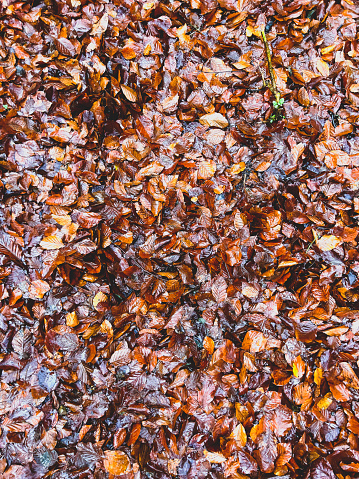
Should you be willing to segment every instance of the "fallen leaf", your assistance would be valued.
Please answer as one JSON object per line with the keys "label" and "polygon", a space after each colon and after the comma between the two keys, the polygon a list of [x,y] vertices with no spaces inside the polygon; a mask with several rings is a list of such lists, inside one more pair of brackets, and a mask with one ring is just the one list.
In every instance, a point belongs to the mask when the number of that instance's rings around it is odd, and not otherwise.
{"label": "fallen leaf", "polygon": [[205,115],[201,116],[199,120],[201,124],[211,127],[225,128],[229,125],[227,120],[222,114],[218,113],[210,113]]}

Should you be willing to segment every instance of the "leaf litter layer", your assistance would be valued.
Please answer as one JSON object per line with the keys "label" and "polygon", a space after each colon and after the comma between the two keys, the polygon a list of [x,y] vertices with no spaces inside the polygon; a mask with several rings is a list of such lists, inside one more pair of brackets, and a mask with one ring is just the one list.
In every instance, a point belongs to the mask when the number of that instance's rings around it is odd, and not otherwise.
{"label": "leaf litter layer", "polygon": [[357,243],[359,210],[359,70],[358,3],[354,1],[285,0],[279,1],[240,0],[140,1],[35,0],[28,2],[5,0],[1,3],[0,70],[0,169],[1,173],[0,290],[0,416],[0,474],[3,479],[150,478],[282,478],[347,479],[359,476],[359,341],[359,256]]}

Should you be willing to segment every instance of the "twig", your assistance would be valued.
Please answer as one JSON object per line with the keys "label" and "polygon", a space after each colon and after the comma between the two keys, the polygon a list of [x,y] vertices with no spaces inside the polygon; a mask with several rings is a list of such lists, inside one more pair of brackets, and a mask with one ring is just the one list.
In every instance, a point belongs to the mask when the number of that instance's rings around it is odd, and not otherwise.
{"label": "twig", "polygon": [[271,53],[267,38],[264,30],[262,30],[261,33],[262,38],[265,48],[266,55],[267,59],[268,67],[270,78],[270,83],[266,82],[267,85],[270,90],[274,96],[277,103],[279,104],[281,99],[281,96],[276,84],[275,78],[274,71],[271,58]]}
{"label": "twig", "polygon": [[275,121],[283,117],[280,111],[284,102],[284,98],[282,98],[277,86],[275,78],[274,69],[272,64],[272,60],[270,47],[264,30],[262,30],[261,35],[264,45],[266,54],[269,73],[270,81],[268,81],[264,78],[264,74],[262,70],[260,70],[262,75],[264,86],[268,88],[272,93],[275,99],[273,102],[273,106],[276,112],[270,117],[270,121]]}

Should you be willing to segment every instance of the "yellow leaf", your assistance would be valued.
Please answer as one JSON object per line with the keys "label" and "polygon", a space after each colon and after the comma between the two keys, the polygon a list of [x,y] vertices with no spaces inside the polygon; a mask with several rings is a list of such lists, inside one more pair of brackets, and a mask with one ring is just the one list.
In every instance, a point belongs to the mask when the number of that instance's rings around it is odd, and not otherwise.
{"label": "yellow leaf", "polygon": [[321,368],[317,368],[314,372],[314,381],[316,385],[320,386],[322,378],[323,378],[323,370]]}
{"label": "yellow leaf", "polygon": [[243,171],[246,167],[246,165],[244,162],[240,162],[235,164],[227,170],[230,175],[234,176],[238,174]]}
{"label": "yellow leaf", "polygon": [[246,432],[242,424],[238,424],[232,432],[230,436],[231,437],[235,439],[235,440],[239,442],[240,447],[245,447],[245,446],[247,442],[247,437]]}
{"label": "yellow leaf", "polygon": [[342,241],[341,239],[333,235],[324,235],[319,239],[318,239],[316,245],[317,243],[318,248],[323,251],[330,251],[337,247]]}
{"label": "yellow leaf", "polygon": [[145,56],[149,55],[152,49],[151,44],[147,44],[147,45],[144,50],[143,53]]}
{"label": "yellow leaf", "polygon": [[66,315],[66,325],[70,327],[74,327],[78,325],[79,323],[79,319],[78,321],[77,315],[75,311],[71,312]]}
{"label": "yellow leaf", "polygon": [[317,406],[320,409],[327,409],[332,402],[332,399],[326,395],[326,396],[318,401]]}
{"label": "yellow leaf", "polygon": [[107,300],[107,297],[103,292],[99,291],[95,296],[93,299],[93,305],[96,310],[99,303],[108,301]]}
{"label": "yellow leaf", "polygon": [[339,336],[346,333],[349,329],[348,327],[344,326],[338,326],[340,327],[333,328],[323,331],[324,333],[325,334],[329,336]]}
{"label": "yellow leaf", "polygon": [[328,46],[321,49],[321,53],[322,55],[326,55],[333,52],[336,46],[336,45],[333,44],[333,45]]}

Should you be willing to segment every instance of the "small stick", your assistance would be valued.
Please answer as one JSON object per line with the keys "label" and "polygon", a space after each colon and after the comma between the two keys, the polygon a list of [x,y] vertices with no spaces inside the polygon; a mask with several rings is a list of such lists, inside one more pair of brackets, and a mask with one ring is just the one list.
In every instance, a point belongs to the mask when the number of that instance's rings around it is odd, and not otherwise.
{"label": "small stick", "polygon": [[262,38],[265,48],[267,59],[269,73],[271,82],[268,86],[274,96],[277,103],[280,103],[281,97],[280,93],[277,87],[275,79],[274,71],[271,58],[271,52],[267,38],[264,30],[261,31]]}
{"label": "small stick", "polygon": [[270,82],[265,80],[263,71],[261,70],[264,86],[268,88],[276,99],[273,101],[274,113],[269,120],[271,122],[276,121],[284,117],[282,113],[282,106],[284,102],[284,98],[282,98],[280,92],[277,87],[275,77],[274,71],[272,63],[271,52],[269,44],[264,30],[261,30],[261,35],[265,48],[270,78]]}

